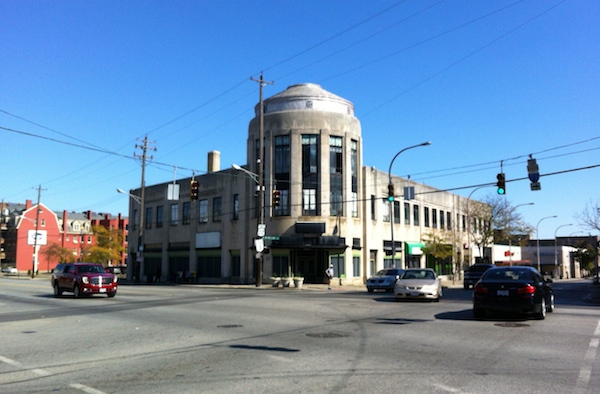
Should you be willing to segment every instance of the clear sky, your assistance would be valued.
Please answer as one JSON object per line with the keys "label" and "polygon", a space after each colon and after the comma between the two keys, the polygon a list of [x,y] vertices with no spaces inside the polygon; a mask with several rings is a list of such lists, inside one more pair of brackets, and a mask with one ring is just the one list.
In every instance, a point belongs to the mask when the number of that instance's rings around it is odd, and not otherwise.
{"label": "clear sky", "polygon": [[[258,84],[250,80],[264,72],[264,79],[275,83],[263,89],[267,98],[297,83],[314,83],[352,102],[362,126],[364,164],[387,171],[394,154],[406,147],[430,140],[432,145],[406,151],[395,160],[392,173],[476,199],[497,193],[494,186],[473,191],[479,184],[494,183],[502,165],[507,181],[507,199],[514,205],[536,203],[517,208],[525,220],[540,232],[541,238],[588,234],[575,217],[589,203],[598,201],[600,162],[600,2],[593,0],[403,0],[301,0],[220,1],[148,0],[4,0],[0,2],[0,127],[1,167],[0,199],[9,202],[37,201],[37,185],[42,187],[41,202],[54,211],[86,211],[128,215],[128,197],[115,191],[140,187],[141,167],[133,158],[138,140],[146,135],[156,149],[146,175],[148,185],[206,172],[208,150],[221,151],[221,169],[246,162],[246,132],[259,96]],[[542,190],[531,192],[526,169],[529,154],[538,160]]]}

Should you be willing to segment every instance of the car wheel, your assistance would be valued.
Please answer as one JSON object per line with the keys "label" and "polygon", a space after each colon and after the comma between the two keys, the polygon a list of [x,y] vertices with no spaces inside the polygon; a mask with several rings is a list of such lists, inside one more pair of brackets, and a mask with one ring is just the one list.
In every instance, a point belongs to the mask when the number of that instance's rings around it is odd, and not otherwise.
{"label": "car wheel", "polygon": [[55,283],[54,286],[54,297],[60,297],[62,294],[62,290],[58,284],[59,283]]}
{"label": "car wheel", "polygon": [[108,293],[107,294],[108,297],[111,298],[115,297],[115,296],[117,292],[116,291],[111,293],[110,292]]}
{"label": "car wheel", "polygon": [[547,303],[546,307],[546,311],[547,313],[551,313],[554,312],[555,307],[554,300],[554,295],[552,294],[551,293],[549,303]]}
{"label": "car wheel", "polygon": [[544,297],[542,297],[541,300],[539,313],[537,314],[537,318],[541,320],[545,319],[547,310],[546,306],[546,302]]}
{"label": "car wheel", "polygon": [[78,284],[76,283],[75,282],[73,291],[74,295],[74,298],[79,298],[80,296],[80,289]]}
{"label": "car wheel", "polygon": [[473,314],[475,318],[480,319],[485,317],[485,310],[483,309],[478,308],[474,308],[473,310]]}

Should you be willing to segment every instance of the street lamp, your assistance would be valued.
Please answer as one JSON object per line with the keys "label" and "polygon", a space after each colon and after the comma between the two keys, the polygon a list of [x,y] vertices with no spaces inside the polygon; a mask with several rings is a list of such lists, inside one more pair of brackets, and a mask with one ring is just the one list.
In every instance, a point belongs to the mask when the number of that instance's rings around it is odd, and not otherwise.
{"label": "street lamp", "polygon": [[[512,227],[511,229],[510,224],[509,222],[509,227],[510,233],[508,234],[509,242],[509,266],[512,266]],[[513,208],[513,211],[515,211],[517,207],[529,205],[534,205],[534,203],[532,202],[530,203],[525,203],[517,205]]]}
{"label": "street lamp", "polygon": [[[557,238],[556,240],[558,230],[563,227],[571,226],[574,224],[564,224],[566,225],[562,225],[556,228],[554,235],[554,247],[555,267],[555,271],[557,276],[561,277],[563,275],[558,275],[558,262],[557,243]],[[561,262],[562,264],[562,260],[561,258]]]}
{"label": "street lamp", "polygon": [[485,187],[489,187],[491,185],[483,185],[474,189],[469,195],[466,202],[467,226],[467,244],[469,253],[468,254],[468,266],[471,266],[472,255],[471,234],[471,216],[470,209],[469,204],[470,206],[470,200],[474,192]]}
{"label": "street lamp", "polygon": [[[257,189],[259,197],[259,212],[257,220],[257,236],[262,239],[264,235],[265,228],[264,227],[264,214],[265,210],[264,207],[265,203],[263,189],[264,189],[263,180],[261,176],[242,167],[236,164],[232,164],[233,169],[243,172],[255,181],[257,185]],[[262,245],[258,246],[255,242],[255,247],[257,247],[257,261],[258,265],[257,268],[256,287],[260,287],[262,283],[263,249],[258,249],[265,247]]]}
{"label": "street lamp", "polygon": [[539,220],[536,226],[537,249],[537,264],[538,270],[541,273],[540,251],[539,238],[539,225],[543,220],[551,218],[557,218],[557,214],[552,216],[543,217],[543,218]]}
{"label": "street lamp", "polygon": [[[395,254],[394,229],[394,200],[393,195],[387,197],[392,199],[388,200],[390,205],[390,215],[391,231],[392,253],[392,266],[395,267]],[[396,158],[403,152],[407,150],[423,146],[428,146],[432,142],[428,141],[420,144],[415,145],[407,147],[401,150],[395,155],[390,163],[388,172],[389,180],[388,188],[391,192],[393,190],[393,186],[391,172],[393,163]]]}

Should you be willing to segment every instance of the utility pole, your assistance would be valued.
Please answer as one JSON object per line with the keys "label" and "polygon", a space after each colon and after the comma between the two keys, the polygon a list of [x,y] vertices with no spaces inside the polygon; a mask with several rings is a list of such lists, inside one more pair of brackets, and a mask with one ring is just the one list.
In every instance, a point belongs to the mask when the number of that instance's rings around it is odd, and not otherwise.
{"label": "utility pole", "polygon": [[[264,187],[264,145],[264,117],[263,94],[263,87],[267,84],[273,84],[273,82],[264,81],[262,71],[260,77],[258,80],[252,77],[250,79],[259,83],[259,149],[258,168],[259,182],[258,199],[259,207],[257,233],[258,238],[262,239],[264,236]],[[263,256],[262,250],[257,252],[257,266],[256,287],[260,287],[262,284]]]}
{"label": "utility pole", "polygon": [[41,192],[42,189],[40,184],[37,188],[38,192],[38,195],[36,209],[35,230],[34,239],[33,252],[32,267],[31,278],[34,279],[37,268],[38,258],[38,243],[39,221],[40,206]]}
{"label": "utility pole", "polygon": [[141,176],[140,199],[139,203],[140,207],[138,229],[138,238],[136,256],[136,260],[134,264],[134,270],[133,274],[136,282],[140,282],[140,277],[142,272],[143,262],[143,252],[144,248],[143,239],[144,221],[145,199],[145,173],[146,161],[151,159],[154,157],[147,155],[148,150],[156,151],[156,148],[148,145],[148,136],[146,135],[141,141],[141,145],[136,144],[135,147],[142,150],[141,154],[134,154],[134,157],[141,159],[141,163],[142,167]]}

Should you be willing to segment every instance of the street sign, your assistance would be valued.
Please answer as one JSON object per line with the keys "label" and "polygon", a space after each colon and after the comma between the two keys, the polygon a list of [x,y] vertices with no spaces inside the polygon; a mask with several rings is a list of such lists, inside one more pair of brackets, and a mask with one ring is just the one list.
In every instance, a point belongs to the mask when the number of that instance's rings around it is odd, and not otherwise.
{"label": "street sign", "polygon": [[530,184],[530,189],[533,191],[541,190],[541,183],[539,182],[533,182],[531,183]]}
{"label": "street sign", "polygon": [[278,240],[281,238],[278,236],[268,236],[267,235],[263,236],[263,239],[266,240]]}
{"label": "street sign", "polygon": [[260,237],[264,237],[265,235],[266,225],[264,224],[259,224],[257,228],[257,236]]}

